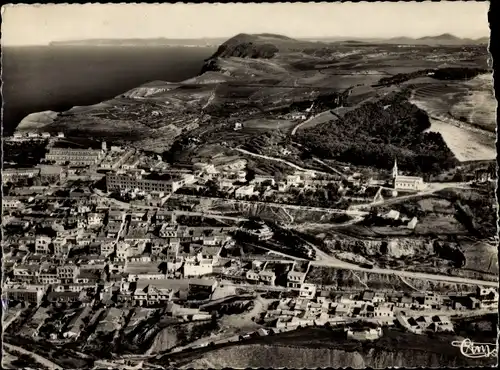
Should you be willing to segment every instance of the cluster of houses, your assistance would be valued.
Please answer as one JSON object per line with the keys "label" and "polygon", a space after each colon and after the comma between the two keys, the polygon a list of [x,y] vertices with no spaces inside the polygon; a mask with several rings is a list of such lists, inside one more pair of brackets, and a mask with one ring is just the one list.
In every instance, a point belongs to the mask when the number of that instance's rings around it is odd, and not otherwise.
{"label": "cluster of houses", "polygon": [[44,139],[48,139],[52,137],[62,138],[66,137],[65,136],[63,132],[58,132],[57,134],[53,134],[48,132],[38,132],[31,131],[27,132],[18,132],[14,133],[12,139],[17,140],[23,140]]}
{"label": "cluster of houses", "polygon": [[[265,321],[271,322],[276,328],[293,328],[316,325],[332,325],[345,324],[359,319],[371,322],[381,326],[398,324],[409,331],[418,334],[422,334],[430,329],[437,332],[453,331],[453,326],[449,317],[448,307],[455,310],[456,306],[452,303],[447,307],[443,306],[445,301],[453,301],[454,296],[442,296],[430,293],[415,295],[386,294],[381,292],[366,291],[358,294],[341,294],[333,295],[326,291],[316,291],[316,287],[312,284],[302,284],[298,298],[282,298],[272,307],[270,307],[265,316]],[[498,307],[498,291],[493,288],[478,288],[477,293],[466,296],[459,296],[473,302],[481,302],[477,305],[470,305],[468,309],[491,308]],[[359,331],[355,336],[368,336],[376,334],[369,331],[363,331],[361,335]],[[434,316],[421,313],[427,311],[435,311],[443,313]]]}
{"label": "cluster of houses", "polygon": [[64,302],[85,301],[86,291],[95,291],[100,282],[136,281],[142,279],[195,278],[211,274],[218,264],[221,249],[231,238],[230,234],[236,227],[189,226],[177,224],[175,211],[159,210],[131,210],[111,208],[106,199],[87,191],[59,195],[55,192],[41,197],[25,196],[16,197],[16,204],[12,201],[3,222],[6,232],[4,240],[4,271],[6,275],[6,291],[10,299],[40,304],[44,296],[51,302]]}

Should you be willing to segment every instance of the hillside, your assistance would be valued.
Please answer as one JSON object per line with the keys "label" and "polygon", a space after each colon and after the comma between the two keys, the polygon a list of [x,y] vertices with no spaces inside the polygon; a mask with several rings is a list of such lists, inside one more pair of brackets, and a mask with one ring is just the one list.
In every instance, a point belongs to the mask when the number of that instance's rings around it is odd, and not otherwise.
{"label": "hillside", "polygon": [[[424,367],[433,368],[445,363],[452,367],[486,366],[494,364],[497,359],[470,359],[460,355],[460,350],[449,344],[457,337],[451,335],[435,336],[422,336],[401,332],[397,330],[385,330],[383,338],[371,343],[363,343],[346,340],[342,330],[336,331],[321,328],[307,328],[267,337],[253,339],[243,344],[239,344],[213,349],[209,348],[178,355],[174,355],[168,358],[170,364],[178,368],[213,368],[220,369],[228,367],[237,368],[256,368],[260,367],[271,368],[322,368],[326,367],[343,368],[385,368],[393,366],[409,368],[416,367]],[[160,365],[165,360],[159,359]],[[479,334],[479,330],[471,338]]]}
{"label": "hillside", "polygon": [[[385,113],[383,107],[391,104],[392,93],[402,90],[398,83],[379,84],[385,78],[398,78],[402,75],[410,83],[424,71],[441,69],[445,66],[467,70],[473,68],[486,68],[487,50],[485,46],[452,46],[441,48],[419,45],[404,49],[392,44],[362,42],[338,42],[334,43],[299,40],[284,36],[269,34],[240,34],[222,43],[218,49],[205,63],[199,75],[180,83],[156,81],[140,86],[110,100],[93,106],[74,108],[59,114],[51,120],[28,120],[18,127],[18,131],[36,130],[54,132],[62,131],[67,135],[82,135],[126,143],[173,158],[172,151],[181,152],[188,163],[201,152],[207,152],[210,158],[214,155],[207,147],[225,142],[232,148],[244,145],[257,153],[276,156],[279,148],[286,148],[292,152],[295,160],[308,153],[349,162],[373,158],[368,164],[387,167],[396,155],[412,169],[423,172],[428,172],[437,168],[425,168],[418,162],[425,157],[429,163],[443,162],[444,168],[455,163],[439,134],[422,132],[428,128],[427,113],[414,107],[406,97],[398,108],[392,107]],[[324,120],[301,130],[291,139],[293,130],[300,122],[302,115],[314,116],[338,108],[346,108],[350,112],[335,122]],[[241,131],[233,131],[234,123],[248,122]],[[457,104],[468,97],[464,95],[457,97]],[[300,149],[294,143],[308,143]],[[466,124],[475,125],[475,116]],[[321,143],[326,137],[332,137],[332,141]],[[388,144],[378,149],[378,142]],[[387,118],[393,114],[398,118],[394,120]],[[485,113],[490,107],[485,105],[482,109]],[[481,100],[479,104],[487,104],[488,100]],[[341,144],[335,135],[343,138]],[[460,79],[457,84],[466,83]]]}

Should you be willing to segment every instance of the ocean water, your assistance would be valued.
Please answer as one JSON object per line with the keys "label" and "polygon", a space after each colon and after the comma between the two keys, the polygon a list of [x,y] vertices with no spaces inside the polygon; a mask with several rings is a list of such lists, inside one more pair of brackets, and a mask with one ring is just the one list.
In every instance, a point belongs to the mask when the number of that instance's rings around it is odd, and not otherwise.
{"label": "ocean water", "polygon": [[197,75],[200,71],[204,60],[215,52],[216,47],[132,47],[43,46],[39,47],[7,47],[2,49],[2,91],[4,103],[3,118],[2,122],[5,135],[11,135],[21,120],[30,113],[47,110],[62,111],[77,105],[87,105],[94,104],[113,97],[144,83],[155,80],[178,82]]}

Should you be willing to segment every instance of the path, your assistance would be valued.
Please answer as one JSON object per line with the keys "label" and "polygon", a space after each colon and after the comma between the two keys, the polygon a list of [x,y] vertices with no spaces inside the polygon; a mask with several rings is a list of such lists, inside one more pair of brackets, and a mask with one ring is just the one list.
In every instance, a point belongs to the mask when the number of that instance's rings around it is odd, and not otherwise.
{"label": "path", "polygon": [[[309,122],[325,113],[326,112],[321,112],[301,122],[294,127],[291,133],[292,136],[294,136],[299,128],[305,124],[309,123]],[[325,111],[328,112],[330,111]]]}
{"label": "path", "polygon": [[380,268],[376,267],[371,269],[362,267],[357,265],[345,262],[339,263],[330,259],[327,260],[313,261],[312,265],[354,270],[377,274],[388,274],[423,280],[428,280],[441,281],[449,283],[471,285],[498,287],[498,281],[487,281],[451,276],[433,274],[416,272]]}
{"label": "path", "polygon": [[232,148],[232,149],[240,152],[241,153],[259,158],[283,163],[299,171],[312,173],[325,175],[328,176],[332,174],[328,173],[311,169],[307,169],[299,166],[295,164],[280,158],[263,155],[254,153],[251,152],[240,148]]}
{"label": "path", "polygon": [[471,182],[457,183],[441,183],[436,182],[432,183],[427,183],[426,189],[415,193],[394,198],[389,198],[384,200],[380,202],[375,202],[359,204],[350,206],[350,210],[362,209],[366,207],[386,205],[397,203],[410,199],[427,195],[430,195],[436,192],[451,188],[472,189],[470,186]]}
{"label": "path", "polygon": [[51,361],[37,354],[17,346],[10,344],[4,342],[3,344],[7,349],[8,350],[12,351],[16,351],[29,356],[42,365],[51,369],[55,369],[62,370],[63,368]]}
{"label": "path", "polygon": [[301,238],[300,239],[313,248],[316,252],[317,260],[310,263],[311,266],[321,266],[352,270],[378,274],[390,274],[402,277],[426,280],[432,280],[458,284],[487,286],[498,287],[498,281],[488,281],[472,279],[443,275],[416,272],[400,270],[386,269],[375,267],[371,268],[367,268],[351,263],[339,260],[336,258],[322,251],[313,244]]}
{"label": "path", "polygon": [[329,165],[323,161],[315,157],[313,157],[313,160],[323,165],[331,170],[344,178],[347,178],[347,176],[343,173]]}

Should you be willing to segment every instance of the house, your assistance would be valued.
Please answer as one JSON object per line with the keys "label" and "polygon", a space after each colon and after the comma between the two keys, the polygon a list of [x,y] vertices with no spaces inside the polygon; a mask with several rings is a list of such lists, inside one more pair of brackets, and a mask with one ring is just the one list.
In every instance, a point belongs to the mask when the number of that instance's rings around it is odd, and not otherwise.
{"label": "house", "polygon": [[411,230],[414,230],[418,222],[418,218],[417,217],[413,217],[409,223],[407,224],[407,228]]}
{"label": "house", "polygon": [[431,327],[435,332],[452,332],[454,331],[454,327],[449,317],[443,316],[435,316],[431,318],[433,323]]}
{"label": "house", "polygon": [[49,302],[53,304],[66,303],[70,303],[81,302],[80,296],[85,292],[59,292],[53,291],[48,294],[47,298],[48,302]]}
{"label": "house", "polygon": [[191,279],[189,282],[189,293],[195,295],[193,294],[203,293],[212,294],[217,286],[217,281],[208,279]]}
{"label": "house", "polygon": [[57,272],[56,267],[49,264],[50,265],[40,267],[40,272],[38,276],[38,282],[41,284],[49,285],[53,284],[57,284],[61,282],[61,280],[58,275]]}
{"label": "house", "polygon": [[45,294],[45,288],[43,285],[25,284],[5,284],[3,291],[9,301],[19,301],[23,302],[27,304],[33,304],[38,306],[41,302],[43,297]]}
{"label": "house", "polygon": [[34,283],[37,281],[40,271],[40,264],[16,264],[13,268],[13,280],[17,282],[24,282],[28,283],[30,282]]}
{"label": "house", "polygon": [[498,291],[494,288],[478,287],[476,293],[476,298],[479,300],[484,303],[489,302],[498,302],[499,298],[499,296]]}
{"label": "house", "polygon": [[255,282],[259,281],[260,278],[259,273],[253,270],[248,270],[245,275],[247,277],[245,278],[251,281],[251,282]]}
{"label": "house", "polygon": [[121,274],[125,272],[127,265],[127,261],[125,260],[118,260],[120,261],[115,261],[111,262],[108,264],[109,270],[111,274]]}
{"label": "house", "polygon": [[396,319],[398,324],[407,330],[415,334],[423,334],[423,331],[421,327],[420,327],[415,319],[411,317],[407,317],[404,313],[400,313],[396,314]]}
{"label": "house", "polygon": [[393,220],[398,220],[400,216],[400,212],[395,210],[390,210],[389,212],[383,215],[383,218]]}
{"label": "house", "polygon": [[278,192],[286,192],[288,188],[288,186],[285,181],[281,181],[279,182],[278,183]]}
{"label": "house", "polygon": [[88,226],[92,228],[93,227],[99,227],[103,225],[104,219],[104,214],[100,213],[97,213],[93,212],[94,213],[89,213],[87,214],[87,218]]}
{"label": "house", "polygon": [[386,297],[385,293],[381,292],[376,292],[372,300],[372,301],[374,304],[378,304],[386,302]]}
{"label": "house", "polygon": [[80,268],[78,266],[74,265],[64,265],[62,266],[57,266],[57,269],[56,267],[58,277],[63,283],[66,282],[74,282],[76,278],[80,272]]}
{"label": "house", "polygon": [[352,304],[336,303],[332,305],[331,313],[332,312],[336,315],[334,316],[345,317],[350,316],[352,311]]}
{"label": "house", "polygon": [[4,196],[2,200],[3,206],[4,208],[9,209],[15,209],[19,208],[24,204],[18,199],[13,197],[5,196]]}
{"label": "house", "polygon": [[274,285],[276,277],[274,272],[272,271],[264,270],[259,272],[259,276],[261,281],[266,285]]}
{"label": "house", "polygon": [[47,254],[50,252],[50,248],[52,241],[53,240],[49,237],[44,235],[37,235],[35,239],[35,253],[40,254]]}
{"label": "house", "polygon": [[417,318],[416,321],[419,327],[423,330],[427,330],[433,323],[433,321],[431,317],[429,316],[421,316]]}
{"label": "house", "polygon": [[394,312],[393,307],[383,306],[378,306],[374,308],[374,317],[377,318],[392,318],[395,316]]}
{"label": "house", "polygon": [[372,302],[372,304],[375,296],[375,293],[371,291],[365,291],[362,296],[362,300],[366,302]]}
{"label": "house", "polygon": [[300,175],[296,174],[294,175],[287,175],[286,180],[286,185],[289,186],[297,186],[301,184],[301,179]]}
{"label": "house", "polygon": [[165,304],[168,302],[170,302],[173,296],[174,292],[172,289],[166,289],[158,288],[151,284],[144,288],[135,290],[133,297],[133,304],[140,306],[147,306],[161,304]]}
{"label": "house", "polygon": [[194,277],[198,276],[207,275],[213,273],[213,265],[212,260],[207,260],[203,259],[198,256],[193,257],[189,257],[185,259],[183,267],[183,273],[184,277]]}
{"label": "house", "polygon": [[113,241],[109,241],[107,242],[103,242],[100,246],[100,255],[106,257],[107,257],[112,254],[115,250],[115,242]]}
{"label": "house", "polygon": [[425,295],[423,304],[426,306],[430,307],[433,309],[439,309],[443,302],[443,298],[441,296],[434,293],[430,293]]}
{"label": "house", "polygon": [[127,243],[123,241],[119,241],[116,245],[115,248],[116,256],[116,260],[121,261],[126,261],[131,254],[130,248],[131,248],[130,244]]}
{"label": "house", "polygon": [[402,296],[404,297],[400,297],[398,302],[396,304],[397,307],[404,308],[411,308],[413,305],[413,298],[409,296]]}
{"label": "house", "polygon": [[303,283],[302,283],[300,287],[299,297],[307,299],[312,299],[315,297],[317,288],[315,284]]}
{"label": "house", "polygon": [[305,273],[300,272],[291,270],[293,271],[288,271],[287,278],[287,287],[292,288],[298,288],[301,286],[305,279]]}
{"label": "house", "polygon": [[238,198],[243,198],[248,196],[252,196],[254,193],[254,185],[252,184],[244,186],[243,186],[235,190],[235,197]]}
{"label": "house", "polygon": [[58,237],[53,241],[54,253],[55,255],[64,256],[68,255],[69,252],[71,248],[71,245],[67,242],[67,238],[60,236],[62,237]]}
{"label": "house", "polygon": [[275,181],[274,177],[270,176],[256,175],[254,179],[250,182],[253,184],[256,184],[261,186],[267,184],[271,185],[269,186],[273,186],[275,185]]}

